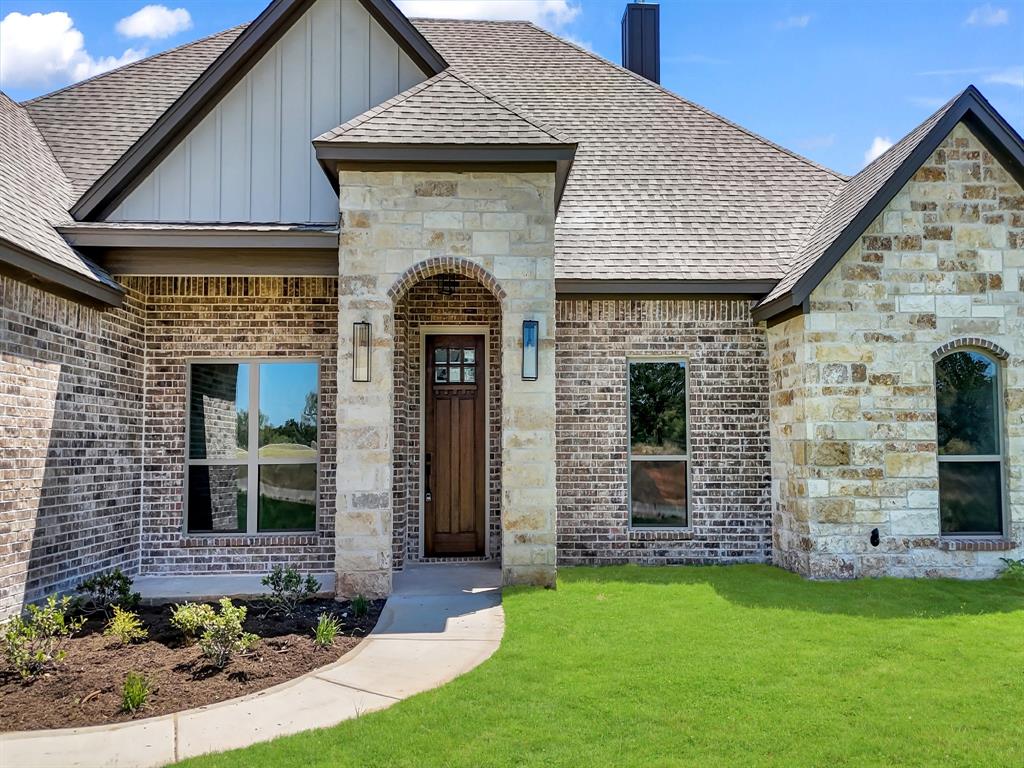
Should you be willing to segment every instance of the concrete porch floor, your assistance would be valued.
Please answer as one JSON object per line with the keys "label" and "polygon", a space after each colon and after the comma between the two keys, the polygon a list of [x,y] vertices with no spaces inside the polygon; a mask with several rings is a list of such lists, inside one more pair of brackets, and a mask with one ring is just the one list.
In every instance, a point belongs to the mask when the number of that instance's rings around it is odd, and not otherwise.
{"label": "concrete porch floor", "polygon": [[106,726],[0,734],[0,765],[24,768],[90,768],[126,766],[145,768],[160,766],[189,757],[236,748],[309,729],[326,727],[391,705],[411,695],[442,685],[482,663],[497,650],[505,627],[500,594],[501,572],[495,563],[415,565],[395,575],[395,588],[373,632],[354,650],[337,661],[284,684],[251,695],[174,714]]}

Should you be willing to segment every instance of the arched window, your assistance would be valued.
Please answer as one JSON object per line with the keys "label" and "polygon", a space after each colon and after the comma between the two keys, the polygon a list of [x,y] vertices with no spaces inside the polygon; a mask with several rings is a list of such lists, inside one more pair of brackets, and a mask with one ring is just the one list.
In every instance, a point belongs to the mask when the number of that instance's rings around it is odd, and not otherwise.
{"label": "arched window", "polygon": [[953,535],[998,535],[1003,533],[1004,486],[1003,481],[1003,458],[1000,416],[1001,407],[1000,372],[998,362],[980,351],[960,349],[941,357],[936,363],[936,386],[940,516],[942,533]]}

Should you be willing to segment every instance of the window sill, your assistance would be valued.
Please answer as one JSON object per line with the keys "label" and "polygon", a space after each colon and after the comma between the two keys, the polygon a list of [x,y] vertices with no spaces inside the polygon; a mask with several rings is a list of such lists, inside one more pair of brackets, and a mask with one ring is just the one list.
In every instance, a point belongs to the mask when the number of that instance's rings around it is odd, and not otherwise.
{"label": "window sill", "polygon": [[679,541],[692,540],[694,536],[693,528],[649,529],[629,528],[628,533],[629,541]]}
{"label": "window sill", "polygon": [[943,537],[939,539],[939,549],[945,551],[988,552],[1010,551],[1017,547],[1019,543],[1007,538],[996,536],[979,536],[975,537],[961,536]]}
{"label": "window sill", "polygon": [[244,534],[232,533],[228,534],[216,533],[190,533],[183,536],[180,541],[181,546],[188,548],[217,547],[276,546],[317,546],[323,543],[324,537],[320,532],[311,531],[309,532],[292,532]]}

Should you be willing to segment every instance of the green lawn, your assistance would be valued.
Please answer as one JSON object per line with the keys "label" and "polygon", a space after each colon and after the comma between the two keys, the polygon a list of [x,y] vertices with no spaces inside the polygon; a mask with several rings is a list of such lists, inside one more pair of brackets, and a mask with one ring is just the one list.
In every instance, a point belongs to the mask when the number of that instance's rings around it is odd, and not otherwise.
{"label": "green lawn", "polygon": [[251,748],[183,763],[194,768],[313,768],[319,766],[720,766],[1024,766],[1024,581],[982,582],[868,580],[846,583],[810,582],[769,567],[739,566],[726,568],[648,568],[562,569],[557,590],[515,589],[505,590],[506,632],[501,649],[484,665],[446,686],[334,728],[289,737]]}

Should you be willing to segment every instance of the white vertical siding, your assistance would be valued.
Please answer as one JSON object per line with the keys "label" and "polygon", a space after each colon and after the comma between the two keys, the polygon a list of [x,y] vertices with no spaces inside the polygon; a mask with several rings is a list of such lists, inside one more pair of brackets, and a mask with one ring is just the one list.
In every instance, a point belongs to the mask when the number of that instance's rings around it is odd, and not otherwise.
{"label": "white vertical siding", "polygon": [[425,79],[425,75],[356,0],[317,0],[227,95],[109,216],[112,221],[274,222],[331,222],[337,218],[337,198],[315,159],[310,140]]}

